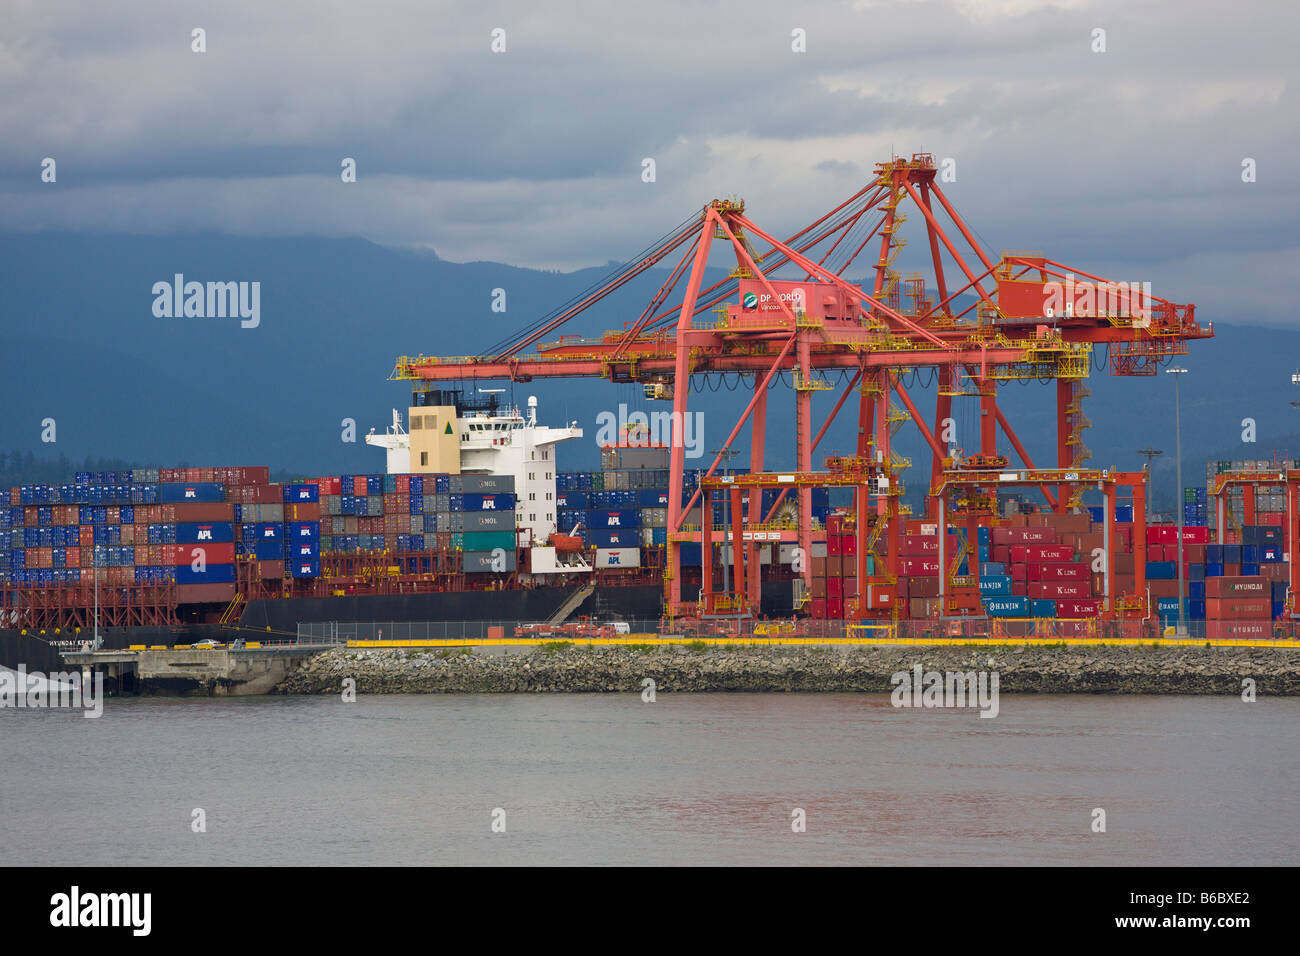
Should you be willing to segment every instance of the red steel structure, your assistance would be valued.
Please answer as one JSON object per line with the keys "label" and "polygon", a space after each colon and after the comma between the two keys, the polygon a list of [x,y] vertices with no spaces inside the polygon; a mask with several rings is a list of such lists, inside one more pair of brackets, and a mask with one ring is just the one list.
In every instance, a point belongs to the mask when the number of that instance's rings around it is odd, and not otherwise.
{"label": "red steel structure", "polygon": [[[1187,353],[1187,341],[1214,335],[1196,322],[1194,307],[1150,295],[1142,284],[1112,282],[1033,253],[986,254],[941,188],[930,153],[876,164],[873,182],[784,242],[753,223],[740,200],[715,200],[593,290],[482,355],[456,358],[400,357],[392,377],[420,382],[508,379],[519,383],[542,377],[596,377],[644,386],[647,396],[673,400],[666,586],[669,614],[694,611],[681,597],[680,550],[689,516],[701,493],[683,502],[684,433],[692,376],[736,372],[752,375],[754,394],[707,471],[710,477],[747,423],[750,429],[751,472],[764,473],[768,388],[786,372],[794,378],[796,474],[812,474],[812,454],[853,392],[858,392],[857,457],[900,466],[889,441],[901,422],[913,421],[931,452],[930,483],[937,482],[952,451],[944,444],[954,396],[979,399],[978,459],[997,458],[999,428],[1027,470],[1037,468],[997,404],[998,382],[1031,377],[1056,381],[1057,469],[1077,468],[1090,457],[1080,435],[1088,425],[1081,408],[1093,345],[1108,346],[1112,375],[1151,375],[1168,356]],[[677,255],[676,265],[634,322],[595,338],[553,337],[561,327],[640,275]],[[903,277],[892,268],[906,241],[899,233],[910,209],[923,220],[929,272]],[[899,379],[904,371],[933,368],[940,384],[933,419],[927,421]],[[847,370],[852,377],[819,429],[812,419],[811,393],[831,387],[822,370]],[[704,276],[714,241],[735,258],[728,278],[704,288]],[[799,543],[808,553],[812,537],[810,485],[800,485]],[[1040,486],[1050,506],[1060,512],[1078,503],[1065,484]],[[871,258],[869,286],[850,283],[843,277],[864,252]],[[882,519],[889,496],[880,496],[874,504]],[[794,279],[775,277],[784,267]]]}

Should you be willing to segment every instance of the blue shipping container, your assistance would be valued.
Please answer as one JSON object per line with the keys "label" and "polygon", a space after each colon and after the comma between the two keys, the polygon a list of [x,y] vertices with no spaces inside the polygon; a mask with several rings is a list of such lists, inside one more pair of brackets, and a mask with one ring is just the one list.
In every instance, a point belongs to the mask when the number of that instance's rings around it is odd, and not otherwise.
{"label": "blue shipping container", "polygon": [[167,482],[158,484],[158,502],[163,503],[177,503],[189,501],[198,502],[225,502],[225,488],[220,482],[199,482],[193,483]]}
{"label": "blue shipping container", "polygon": [[195,543],[225,543],[234,541],[234,527],[233,522],[212,522],[208,523],[182,522],[176,525],[176,543],[180,544]]}
{"label": "blue shipping container", "polygon": [[319,559],[312,559],[310,560],[292,561],[289,566],[292,577],[299,578],[320,577],[320,564]]}
{"label": "blue shipping container", "polygon": [[596,528],[587,529],[587,543],[598,548],[640,547],[639,532],[636,528],[617,529]]}
{"label": "blue shipping container", "polygon": [[302,503],[317,502],[319,498],[319,487],[315,484],[293,484],[284,486],[283,493],[283,499],[285,503]]}
{"label": "blue shipping container", "polygon": [[1020,596],[1000,596],[986,599],[984,605],[988,614],[993,617],[1024,617],[1029,615],[1030,607],[1028,598]]}
{"label": "blue shipping container", "polygon": [[191,565],[187,564],[175,566],[175,580],[178,585],[189,584],[214,583],[232,583],[236,580],[235,575],[235,565],[231,564],[218,565],[214,564],[206,565],[205,570],[201,572],[195,571]]}
{"label": "blue shipping container", "polygon": [[[469,493],[458,496],[452,496],[452,510],[471,511],[494,510],[501,511],[514,510],[516,502],[514,493],[504,493],[486,494]],[[460,508],[455,507],[455,501],[457,497],[461,500]]]}

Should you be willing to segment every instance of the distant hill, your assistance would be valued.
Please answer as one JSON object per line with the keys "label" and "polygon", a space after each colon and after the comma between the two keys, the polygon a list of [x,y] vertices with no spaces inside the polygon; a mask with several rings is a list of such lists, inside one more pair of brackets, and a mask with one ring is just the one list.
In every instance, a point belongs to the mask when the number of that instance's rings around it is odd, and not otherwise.
{"label": "distant hill", "polygon": [[[409,386],[385,381],[401,354],[459,355],[480,353],[594,283],[609,267],[559,274],[484,262],[457,264],[355,240],[249,239],[203,234],[162,238],[0,233],[0,323],[5,361],[0,396],[0,447],[79,462],[88,457],[158,463],[269,464],[273,470],[304,474],[381,471],[384,455],[361,441],[367,429],[384,430],[392,407],[405,408]],[[1300,331],[1218,324],[1216,340],[1193,344],[1181,384],[1186,484],[1202,481],[1206,458],[1268,458],[1276,448],[1300,452],[1300,392],[1289,380],[1300,361]],[[1156,486],[1173,499],[1173,377],[1119,379],[1095,371],[1085,409],[1094,426],[1084,436],[1098,464],[1132,469],[1143,463],[1135,449],[1151,444],[1166,451],[1155,468]],[[596,415],[602,410],[651,410],[638,388],[597,381],[558,381],[514,386],[515,400],[538,395],[543,421],[579,420],[587,437],[562,450],[561,468],[596,467]],[[156,318],[152,286],[176,273],[197,281],[260,281],[260,327],[241,329],[237,319]],[[1039,462],[1051,461],[1054,390],[1049,385],[1005,385],[1001,401],[1013,426]],[[639,280],[566,332],[588,334],[632,322],[664,277],[660,271]],[[746,387],[732,393],[723,386],[692,406],[705,412],[705,448],[717,449],[750,395]],[[769,410],[769,465],[793,464],[793,413],[788,391]],[[971,451],[979,421],[974,399],[957,399],[958,442]],[[817,454],[853,445],[849,406]],[[913,396],[927,416],[933,413],[934,390],[917,387]],[[899,436],[903,452],[919,456],[922,444],[915,433]],[[57,422],[57,443],[40,443],[43,418]],[[507,312],[490,311],[494,288],[507,289]],[[1240,442],[1245,417],[1256,420],[1256,444]],[[356,419],[357,442],[340,441],[344,418]],[[835,394],[822,392],[814,400],[820,415],[831,408]]]}

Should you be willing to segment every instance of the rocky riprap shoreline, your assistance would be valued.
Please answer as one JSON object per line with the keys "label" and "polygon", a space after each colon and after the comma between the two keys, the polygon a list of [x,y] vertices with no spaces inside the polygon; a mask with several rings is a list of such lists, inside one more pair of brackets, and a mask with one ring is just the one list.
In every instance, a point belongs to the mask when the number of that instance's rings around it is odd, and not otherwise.
{"label": "rocky riprap shoreline", "polygon": [[657,692],[891,692],[891,675],[920,666],[926,671],[997,671],[1002,693],[1242,694],[1243,678],[1253,678],[1257,695],[1300,695],[1300,652],[1290,649],[1213,647],[902,646],[842,647],[806,646],[584,646],[513,648],[505,655],[459,649],[336,649],[314,657],[275,688],[277,694],[340,694],[345,678],[354,678],[358,694],[439,693],[560,693],[641,692],[644,678],[653,678]]}

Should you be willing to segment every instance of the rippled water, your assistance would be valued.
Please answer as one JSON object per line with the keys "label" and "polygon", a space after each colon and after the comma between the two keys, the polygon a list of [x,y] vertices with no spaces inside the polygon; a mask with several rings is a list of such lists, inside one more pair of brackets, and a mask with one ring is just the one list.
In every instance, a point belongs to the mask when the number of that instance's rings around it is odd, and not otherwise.
{"label": "rippled water", "polygon": [[[981,720],[975,711],[894,709],[885,695],[661,694],[654,704],[631,695],[370,696],[348,705],[337,698],[113,699],[96,721],[65,711],[0,710],[0,863],[97,864],[1018,864],[1300,864],[1294,811],[1300,700],[1175,697],[1002,696],[999,717]],[[1107,833],[1090,833],[1091,810],[1106,809]],[[191,832],[193,809],[206,810],[207,833]],[[791,832],[791,811],[806,810],[807,832]],[[493,809],[505,810],[506,833],[491,832]]]}

